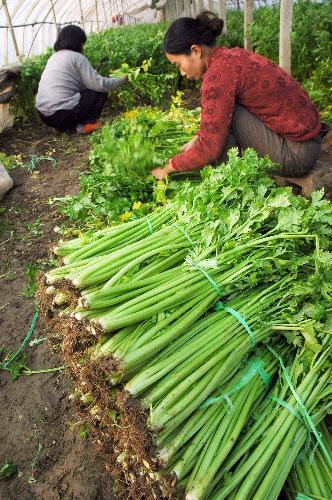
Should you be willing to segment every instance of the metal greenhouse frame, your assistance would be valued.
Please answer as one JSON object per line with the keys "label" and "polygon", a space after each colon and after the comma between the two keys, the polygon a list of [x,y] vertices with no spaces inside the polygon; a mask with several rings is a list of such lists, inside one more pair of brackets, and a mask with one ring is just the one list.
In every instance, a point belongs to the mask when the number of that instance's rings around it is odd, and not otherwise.
{"label": "metal greenhouse frame", "polygon": [[[150,23],[163,20],[170,21],[182,16],[194,16],[204,8],[217,12],[225,23],[225,32],[227,28],[227,22],[226,9],[244,9],[244,21],[245,47],[251,49],[251,40],[246,34],[248,25],[252,22],[254,6],[261,6],[271,2],[267,0],[99,0],[1,0],[0,9],[0,42],[3,49],[0,59],[0,66],[6,65],[20,61],[24,57],[29,57],[40,53],[53,44],[59,29],[68,24],[78,24],[88,33],[102,31],[109,28],[145,22]],[[290,62],[291,50],[290,38],[292,18],[292,0],[280,0],[281,9],[280,50],[280,65],[290,72]]]}

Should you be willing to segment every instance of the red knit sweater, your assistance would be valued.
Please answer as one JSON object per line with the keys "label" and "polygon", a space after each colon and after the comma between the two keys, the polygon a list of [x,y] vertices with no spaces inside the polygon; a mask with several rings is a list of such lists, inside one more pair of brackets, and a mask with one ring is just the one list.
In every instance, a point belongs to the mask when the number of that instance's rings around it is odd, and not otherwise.
{"label": "red knit sweater", "polygon": [[284,70],[267,59],[255,53],[239,48],[215,48],[212,53],[207,70],[203,76],[201,90],[201,105],[202,109],[199,138],[194,147],[188,151],[177,155],[171,160],[172,166],[177,170],[183,171],[202,167],[217,160],[221,155],[225,145],[232,119],[235,103],[239,104],[255,115],[270,129],[285,138],[294,141],[305,141],[315,138],[320,130],[320,121],[318,111],[307,95],[301,88],[299,83],[291,78]]}

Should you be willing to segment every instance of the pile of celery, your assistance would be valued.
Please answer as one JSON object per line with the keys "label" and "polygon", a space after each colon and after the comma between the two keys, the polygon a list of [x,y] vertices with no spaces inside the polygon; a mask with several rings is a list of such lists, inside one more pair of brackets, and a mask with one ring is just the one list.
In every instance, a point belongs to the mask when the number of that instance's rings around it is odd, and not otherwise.
{"label": "pile of celery", "polygon": [[[267,174],[272,164],[266,159],[258,159],[253,150],[247,150],[241,158],[232,150],[228,163],[214,169],[204,169],[200,185],[184,184],[182,190],[172,202],[148,216],[62,244],[54,252],[63,258],[64,264],[46,274],[54,305],[61,304],[60,312],[92,326],[94,333],[101,330],[105,333],[84,356],[96,362],[110,356],[114,362],[106,375],[112,385],[125,384],[124,389],[138,399],[149,415],[147,425],[155,435],[160,463],[168,471],[174,472],[188,499],[257,498],[277,499],[286,479],[289,492],[310,487],[315,483],[303,483],[299,464],[307,469],[311,464],[298,459],[316,451],[320,470],[331,466],[331,458],[316,429],[331,408],[331,394],[332,272],[332,207],[321,192],[314,193],[310,201],[294,196],[289,188],[277,188]],[[65,295],[64,282],[79,289],[80,297],[75,304]],[[319,486],[322,495],[329,491],[330,484]]]}

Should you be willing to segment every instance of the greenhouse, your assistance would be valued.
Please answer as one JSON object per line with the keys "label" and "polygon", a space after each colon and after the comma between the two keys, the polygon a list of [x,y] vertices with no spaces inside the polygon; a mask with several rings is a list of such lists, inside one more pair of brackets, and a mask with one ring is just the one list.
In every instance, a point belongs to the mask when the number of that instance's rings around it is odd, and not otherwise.
{"label": "greenhouse", "polygon": [[332,499],[332,270],[332,57],[332,0],[4,0],[0,1],[0,324],[1,429],[0,434],[0,500],[125,500],[317,500]]}

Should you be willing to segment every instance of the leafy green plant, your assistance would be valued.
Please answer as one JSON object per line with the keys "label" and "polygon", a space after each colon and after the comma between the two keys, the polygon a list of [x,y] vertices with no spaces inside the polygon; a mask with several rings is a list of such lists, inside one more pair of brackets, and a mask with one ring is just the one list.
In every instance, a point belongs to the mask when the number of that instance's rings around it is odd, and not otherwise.
{"label": "leafy green plant", "polygon": [[34,106],[35,99],[41,75],[46,65],[47,61],[53,52],[53,49],[48,49],[46,52],[38,56],[31,58],[25,58],[23,61],[19,78],[16,84],[17,90],[11,102],[11,109],[16,118],[25,122],[37,119],[37,113]]}
{"label": "leafy green plant", "polygon": [[306,80],[302,83],[303,88],[306,90],[321,112],[321,118],[331,124],[332,124],[332,105],[331,101],[332,81],[332,57],[319,62],[317,67],[313,72],[310,78]]}
{"label": "leafy green plant", "polygon": [[[292,34],[292,74],[297,80],[302,81],[310,77],[313,72],[316,68],[318,62],[326,60],[330,57],[332,44],[331,35],[331,27],[332,5],[331,1],[325,0],[321,3],[316,3],[309,0],[300,0],[294,4]],[[280,11],[278,6],[274,6],[261,8],[254,11],[254,21],[250,29],[250,33],[253,41],[255,51],[256,51],[278,64],[279,46],[279,25]]]}
{"label": "leafy green plant", "polygon": [[9,172],[15,168],[23,166],[22,158],[21,155],[6,155],[5,153],[1,152],[0,153],[0,161],[5,167],[8,172]]}
{"label": "leafy green plant", "polygon": [[6,460],[6,461],[0,470],[0,480],[3,479],[7,479],[18,473],[18,467],[10,460]]}
{"label": "leafy green plant", "polygon": [[[331,70],[331,61],[332,41],[331,32],[332,4],[331,0],[325,0],[320,3],[316,3],[309,0],[300,0],[294,4],[291,40],[292,46],[292,74],[294,78],[301,82],[303,87],[308,93],[319,109],[323,120],[332,121],[332,110],[330,100],[332,83]],[[254,50],[277,63],[279,58],[279,39],[280,11],[278,5],[264,7],[254,11],[254,22],[249,30],[253,40]]]}
{"label": "leafy green plant", "polygon": [[143,204],[153,201],[153,194],[155,187],[160,201],[160,187],[150,174],[151,166],[162,165],[168,158],[177,153],[180,146],[192,137],[198,127],[198,113],[174,107],[168,112],[163,112],[153,108],[144,108],[131,111],[111,124],[105,126],[97,133],[92,136],[93,147],[90,153],[90,171],[81,175],[80,180],[80,193],[76,196],[60,199],[61,211],[70,219],[77,224],[98,224],[118,220],[123,213],[122,221],[132,216],[141,214],[148,208]]}
{"label": "leafy green plant", "polygon": [[29,297],[34,297],[37,288],[36,281],[36,277],[38,269],[36,265],[34,264],[28,264],[28,266],[26,272],[26,276],[28,280],[28,284],[26,288],[22,292],[24,296]]}
{"label": "leafy green plant", "polygon": [[229,47],[243,47],[244,41],[243,26],[244,20],[243,11],[239,10],[227,10],[227,34],[222,34],[219,40],[219,44]]}
{"label": "leafy green plant", "polygon": [[31,223],[28,223],[27,225],[27,229],[33,237],[39,237],[43,236],[42,226],[44,225],[40,220],[38,217],[36,220]]}

